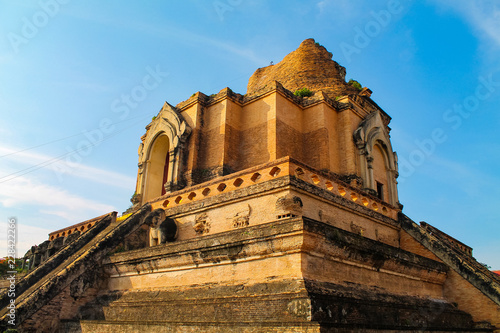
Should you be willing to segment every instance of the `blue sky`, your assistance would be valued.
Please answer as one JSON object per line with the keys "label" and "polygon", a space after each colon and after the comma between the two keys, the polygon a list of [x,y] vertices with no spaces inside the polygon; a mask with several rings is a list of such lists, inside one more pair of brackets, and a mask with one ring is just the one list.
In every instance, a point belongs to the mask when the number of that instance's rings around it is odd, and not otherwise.
{"label": "blue sky", "polygon": [[[500,103],[500,5],[495,1],[443,0],[412,1],[408,0],[370,1],[366,0],[278,1],[237,0],[195,1],[78,1],[72,0],[13,1],[0,0],[0,228],[6,230],[8,217],[15,216],[19,224],[19,256],[31,245],[44,241],[49,232],[114,210],[121,212],[128,208],[135,186],[138,144],[145,127],[166,101],[175,105],[197,91],[212,95],[228,85],[234,92],[245,93],[248,79],[257,68],[279,61],[307,38],[314,38],[332,52],[334,60],[347,68],[347,79],[354,78],[373,91],[372,98],[391,116],[392,142],[400,161],[399,195],[406,214],[416,221],[426,221],[473,247],[475,258],[500,270],[500,176],[497,171],[500,161],[499,107]],[[0,247],[6,248],[3,238]]]}

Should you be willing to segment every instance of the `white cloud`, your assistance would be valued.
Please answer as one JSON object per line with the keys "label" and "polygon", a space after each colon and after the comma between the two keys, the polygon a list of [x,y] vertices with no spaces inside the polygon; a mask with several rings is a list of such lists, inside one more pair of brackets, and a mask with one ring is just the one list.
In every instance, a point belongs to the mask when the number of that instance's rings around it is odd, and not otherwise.
{"label": "white cloud", "polygon": [[261,58],[250,48],[245,48],[241,45],[236,45],[226,42],[221,39],[215,39],[195,33],[186,29],[174,26],[172,22],[168,22],[168,30],[162,25],[156,25],[149,22],[134,21],[134,22],[127,21],[127,22],[120,21],[113,18],[96,16],[95,13],[76,11],[66,11],[66,13],[76,18],[86,20],[105,25],[117,28],[121,30],[126,29],[163,37],[167,36],[176,39],[184,44],[191,45],[199,43],[207,45],[209,50],[215,48],[251,61],[259,65],[267,64],[269,60]]}
{"label": "white cloud", "polygon": [[483,32],[488,36],[495,42],[497,46],[500,46],[500,3],[491,1],[483,1],[481,2],[475,1],[471,2],[467,2],[467,8],[462,12],[468,17],[470,22],[474,25],[474,27]]}
{"label": "white cloud", "polygon": [[[48,235],[52,230],[47,229],[38,227],[30,226],[19,223],[17,223],[17,242],[16,246],[17,252],[17,257],[22,257],[33,245],[38,244],[48,239]],[[0,237],[0,256],[7,256],[7,242],[6,237]],[[0,230],[5,234],[8,229],[8,225],[4,222],[0,222]]]}
{"label": "white cloud", "polygon": [[345,21],[359,16],[360,8],[364,7],[362,1],[343,0],[322,0],[317,3],[320,15],[335,15],[335,18],[339,20]]}
{"label": "white cloud", "polygon": [[[0,147],[0,158],[12,162],[20,163],[34,168],[47,168],[55,172],[59,177],[63,175],[69,175],[75,177],[89,180],[93,182],[121,188],[129,190],[135,186],[135,179],[118,173],[71,162],[70,155],[61,158],[35,153],[24,151],[17,153],[20,149],[9,148],[5,147]],[[7,176],[10,173],[4,173],[3,169],[0,175],[0,182],[12,178]],[[14,177],[25,174],[20,172],[11,176]],[[3,157],[3,155],[9,155]],[[7,177],[4,179],[1,177]]]}
{"label": "white cloud", "polygon": [[[61,217],[62,218],[69,221],[75,221],[75,214],[72,212],[65,210],[40,210],[40,213],[43,214]],[[86,219],[84,218],[76,218],[77,221]]]}
{"label": "white cloud", "polygon": [[474,29],[480,33],[481,37],[487,36],[488,38],[496,47],[500,47],[500,2],[494,0],[472,1],[440,0],[433,0],[439,5],[454,9],[458,12],[471,24]]}
{"label": "white cloud", "polygon": [[[2,216],[6,217],[9,212],[20,210],[27,213],[23,221],[32,224],[47,226],[52,229],[47,229],[31,226],[20,227],[18,241],[18,255],[21,256],[33,245],[38,244],[46,240],[48,233],[65,226],[72,225],[93,217],[102,215],[115,210],[115,207],[76,195],[66,190],[37,181],[23,176],[1,184],[0,189],[0,211]],[[0,236],[0,256],[5,246],[5,240]],[[7,229],[0,222],[0,232]]]}
{"label": "white cloud", "polygon": [[65,190],[55,187],[37,182],[25,177],[19,177],[10,181],[3,183],[0,189],[0,203],[5,207],[12,207],[24,204],[47,207],[57,207],[72,212],[72,216],[83,211],[89,211],[94,212],[98,215],[113,211],[114,207],[107,205],[72,194]]}
{"label": "white cloud", "polygon": [[[86,198],[41,179],[47,179],[47,173],[42,173],[41,178],[39,170],[36,178],[30,173],[31,169],[9,176],[15,170],[22,170],[28,167],[39,167],[46,169],[57,167],[66,171],[65,177],[73,177],[84,179],[89,183],[96,183],[105,184],[106,188],[115,187],[129,189],[134,187],[136,179],[110,171],[79,164],[70,164],[48,155],[25,151],[17,153],[18,149],[0,147],[0,169],[0,209],[2,215],[9,211],[22,211],[27,213],[23,221],[35,226],[49,222],[51,228],[57,228],[77,223],[87,219],[114,211],[116,208],[110,205],[101,203],[96,200]],[[26,232],[22,232],[24,238],[19,238],[20,248],[19,255],[24,254],[30,246],[42,242],[47,239],[47,234],[55,230],[37,229],[33,227]],[[0,252],[2,247],[0,242]]]}

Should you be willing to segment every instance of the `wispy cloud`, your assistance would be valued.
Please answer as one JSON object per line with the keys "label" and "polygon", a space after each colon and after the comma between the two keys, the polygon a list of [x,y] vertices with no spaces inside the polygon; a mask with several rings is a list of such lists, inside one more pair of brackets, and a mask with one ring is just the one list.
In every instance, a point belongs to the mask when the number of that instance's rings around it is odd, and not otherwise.
{"label": "wispy cloud", "polygon": [[41,183],[26,177],[19,177],[11,181],[2,184],[0,188],[0,203],[5,207],[11,207],[25,205],[48,207],[55,207],[60,210],[73,212],[73,216],[78,213],[83,212],[94,212],[97,214],[101,214],[112,211],[114,207],[100,203],[96,201],[83,198],[68,192],[67,190],[62,189],[49,185]]}
{"label": "wispy cloud", "polygon": [[[17,226],[17,242],[16,246],[17,250],[17,256],[21,257],[30,249],[32,245],[38,244],[46,240],[48,235],[52,230],[47,229],[33,226],[29,226],[24,224],[18,223]],[[7,256],[7,241],[6,237],[0,237],[0,256]],[[7,230],[7,223],[3,222],[0,222],[0,230]]]}
{"label": "wispy cloud", "polygon": [[11,54],[7,54],[3,55],[0,54],[0,65],[5,65],[9,64],[13,62],[14,58]]}
{"label": "wispy cloud", "polygon": [[[131,177],[118,173],[81,164],[68,162],[68,156],[60,158],[48,155],[24,151],[19,152],[21,149],[10,148],[6,147],[0,147],[0,158],[4,164],[7,162],[15,162],[29,167],[49,169],[57,172],[61,170],[74,177],[85,179],[93,182],[126,189],[134,188],[135,179]],[[0,177],[4,177],[9,174],[4,170],[0,170]],[[21,175],[25,172],[19,172],[19,174],[13,176]]]}
{"label": "wispy cloud", "polygon": [[267,64],[268,60],[260,57],[255,54],[254,50],[241,45],[237,45],[220,40],[212,38],[173,26],[172,26],[166,32],[164,28],[160,28],[153,26],[147,26],[141,25],[136,27],[143,31],[171,37],[178,39],[182,43],[194,44],[198,43],[206,45],[211,49],[215,48],[227,53],[235,55],[245,59],[247,59],[258,65]]}
{"label": "wispy cloud", "polygon": [[[164,22],[160,25],[156,25],[152,23],[139,21],[129,22],[131,21],[124,22],[108,17],[100,17],[93,14],[95,13],[89,13],[73,11],[66,12],[73,17],[117,28],[121,31],[125,29],[137,31],[151,35],[172,38],[184,44],[190,45],[201,44],[206,45],[210,49],[218,49],[224,52],[249,60],[258,65],[268,64],[268,60],[258,56],[253,49],[227,42],[220,39],[215,39],[174,25],[170,22]],[[168,29],[164,28],[168,25]]]}
{"label": "wispy cloud", "polygon": [[[4,218],[15,212],[23,212],[23,221],[31,225],[44,225],[52,230],[29,226],[19,227],[18,233],[19,237],[18,241],[19,255],[23,255],[31,245],[39,243],[47,239],[48,233],[66,225],[71,225],[93,217],[98,216],[116,210],[112,205],[102,203],[97,200],[77,194],[46,181],[48,172],[33,174],[29,172],[25,174],[16,174],[12,177],[4,178],[0,186],[0,211]],[[12,154],[7,156],[0,157],[0,177],[11,174],[13,170],[31,166],[53,160],[53,157],[28,151],[15,153],[16,149],[2,147],[0,151],[0,155]],[[74,165],[74,171],[72,176],[85,179],[89,183],[99,183],[121,188],[129,188],[135,183],[132,178],[110,171],[82,165]],[[55,159],[58,164],[65,165],[63,161]],[[42,164],[42,168],[47,169],[52,166]],[[0,252],[3,245],[0,241]]]}
{"label": "wispy cloud", "polygon": [[[464,194],[472,198],[481,197],[484,188],[496,187],[500,186],[497,179],[463,162],[445,158],[435,154],[430,156],[428,161],[431,167],[426,169],[428,173],[426,176],[430,179],[435,179],[436,182],[446,183],[448,188],[454,188],[460,190]],[[489,201],[491,197],[484,197],[483,200],[485,202]]]}
{"label": "wispy cloud", "polygon": [[335,15],[336,20],[339,20],[344,22],[353,19],[359,19],[359,14],[364,5],[363,2],[365,1],[339,0],[322,0],[318,1],[316,5],[318,9],[320,15]]}
{"label": "wispy cloud", "polygon": [[482,37],[487,36],[490,41],[497,47],[500,47],[500,2],[494,0],[472,1],[440,0],[432,0],[438,4],[453,9],[460,13]]}

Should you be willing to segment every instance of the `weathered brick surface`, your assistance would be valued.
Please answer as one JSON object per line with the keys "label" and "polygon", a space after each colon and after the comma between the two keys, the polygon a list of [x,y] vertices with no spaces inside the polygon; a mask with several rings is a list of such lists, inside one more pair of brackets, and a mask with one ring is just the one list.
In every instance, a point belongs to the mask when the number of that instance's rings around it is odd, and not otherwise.
{"label": "weathered brick surface", "polygon": [[[244,330],[260,332],[262,325],[267,328],[280,321],[284,332],[288,324],[301,332],[309,326],[297,328],[294,322],[319,323],[325,332],[341,329],[388,330],[453,329],[457,331],[469,331],[475,327],[471,317],[440,297],[441,289],[432,287],[443,283],[447,269],[443,264],[310,219],[296,218],[246,228],[244,232],[238,230],[165,246],[114,254],[107,265],[111,270],[111,286],[121,286],[118,297],[110,303],[102,306],[100,323],[82,322],[83,327],[101,327],[105,330],[114,327],[133,329],[154,327],[162,321],[166,327],[182,330],[188,322],[192,326],[198,323],[200,331],[211,325],[215,327],[234,327],[243,324]],[[298,268],[301,273],[294,279],[287,278],[287,269],[273,270],[280,258],[286,258],[301,263]],[[126,323],[131,318],[140,318],[141,324]],[[211,277],[203,281],[203,271],[209,269]],[[420,289],[410,297],[406,291]],[[289,254],[297,250],[303,253],[298,256]],[[134,290],[128,290],[128,286],[134,286]]]}
{"label": "weathered brick surface", "polygon": [[497,279],[490,278],[491,272],[484,272],[484,267],[474,259],[458,252],[454,249],[428,233],[401,212],[399,219],[403,229],[417,241],[436,256],[444,263],[450,267],[450,273],[445,283],[443,293],[447,299],[455,301],[460,309],[468,312],[473,315],[475,321],[487,321],[494,325],[500,330],[500,284]]}
{"label": "weathered brick surface", "polygon": [[[20,303],[19,317],[26,332],[53,332],[60,326],[62,332],[220,332],[421,332],[491,332],[494,328],[482,320],[498,324],[499,281],[470,257],[464,257],[448,246],[458,242],[443,234],[440,240],[402,215],[396,188],[397,168],[389,137],[391,118],[370,99],[371,91],[365,87],[361,92],[345,83],[345,68],[337,64],[325,48],[308,38],[279,64],[258,69],[250,79],[246,96],[225,88],[209,97],[199,92],[174,107],[167,103],[147,127],[139,149],[139,173],[133,210],[156,210],[146,218],[131,220],[108,228],[109,234],[96,235],[95,244],[68,262],[68,267],[59,267]],[[165,215],[178,234],[171,233],[168,243],[156,244],[157,229],[151,225],[154,214]],[[315,93],[309,97],[295,96],[292,92],[305,86]],[[383,184],[383,198],[377,197],[376,181]],[[114,249],[126,250],[105,258]],[[165,166],[167,152],[171,158]]]}
{"label": "weathered brick surface", "polygon": [[[16,320],[20,328],[28,332],[56,332],[59,326],[55,325],[61,319],[75,314],[67,314],[70,309],[75,310],[78,306],[78,299],[88,297],[87,291],[92,292],[93,288],[97,288],[102,280],[101,269],[101,263],[104,257],[118,245],[124,236],[138,229],[144,221],[145,216],[150,212],[150,206],[146,205],[139,211],[121,223],[110,225],[78,251],[73,257],[68,258],[46,276],[45,280],[40,280],[36,289],[27,292],[17,299]],[[4,316],[1,323],[6,327],[6,320]],[[40,316],[36,317],[41,309]]]}
{"label": "weathered brick surface", "polygon": [[417,241],[404,230],[400,230],[400,245],[401,249],[432,259],[437,261],[441,261],[437,256],[427,249],[421,244]]}
{"label": "weathered brick surface", "polygon": [[312,39],[306,39],[297,50],[289,54],[280,62],[274,65],[258,69],[249,80],[247,91],[250,93],[269,84],[273,81],[278,81],[284,85],[284,87],[292,91],[303,88],[308,88],[313,91],[320,90],[327,92],[331,98],[343,95],[358,93],[357,89],[350,86],[345,82],[345,69],[337,63],[331,59],[331,54],[322,46],[318,44]]}
{"label": "weathered brick surface", "polygon": [[302,145],[303,139],[302,133],[291,126],[282,121],[278,120],[276,122],[276,131],[278,139],[278,144],[277,153],[278,157],[284,157],[289,156],[295,159],[299,160],[303,160],[303,156],[304,154]]}
{"label": "weathered brick surface", "polygon": [[[119,276],[111,272],[111,280],[130,279],[128,287],[114,293],[97,295],[97,289],[89,288],[70,303],[72,287],[60,290],[51,301],[26,322],[24,327],[27,332],[34,332],[38,320],[44,318],[41,332],[52,332],[49,328],[63,319],[70,321],[62,327],[68,332],[90,331],[107,332],[113,330],[134,331],[145,330],[153,332],[163,325],[164,330],[179,331],[225,329],[230,332],[237,329],[248,332],[281,331],[309,332],[366,331],[398,331],[440,330],[491,332],[490,328],[477,328],[470,315],[459,310],[451,303],[440,298],[440,289],[434,290],[424,284],[440,286],[448,270],[444,264],[308,218],[293,218],[178,243],[116,254],[110,257],[107,267],[122,267]],[[284,266],[274,269],[281,258],[288,258],[288,264],[295,262],[300,265],[290,270],[301,273],[290,279]],[[205,282],[190,272],[203,272],[203,267],[211,267],[211,276]],[[170,283],[162,283],[157,272],[162,272]],[[242,270],[239,277],[223,267]],[[133,282],[134,275],[148,283]],[[406,293],[412,289],[412,297]],[[81,326],[75,323],[81,319]]]}
{"label": "weathered brick surface", "polygon": [[469,312],[476,321],[488,321],[500,329],[500,305],[490,299],[477,288],[454,271],[451,270],[445,283],[443,292],[446,298],[457,305],[459,309]]}
{"label": "weathered brick surface", "polygon": [[256,165],[266,163],[272,160],[268,148],[268,129],[269,124],[267,122],[242,131],[240,135],[241,140],[238,145],[240,153],[238,168],[240,170]]}
{"label": "weathered brick surface", "polygon": [[81,324],[83,333],[92,333],[96,332],[105,333],[128,332],[141,332],[162,333],[166,332],[171,333],[196,333],[200,332],[211,333],[227,332],[232,333],[295,333],[299,332],[308,333],[316,333],[323,332],[320,328],[320,324],[314,323],[286,324],[282,323],[233,323],[229,324],[221,323],[173,323],[166,325],[162,322],[140,323],[118,322],[114,323],[110,322],[84,322]]}
{"label": "weathered brick surface", "polygon": [[[94,238],[116,218],[116,212],[104,216],[100,221],[98,221],[90,230],[74,241],[65,246],[37,268],[31,271],[19,281],[16,284],[16,293],[18,302],[22,299],[21,296],[31,288],[33,290],[37,289],[51,273],[53,274],[55,269],[74,255],[86,245]],[[6,292],[5,292],[0,295],[0,308],[7,306],[9,302],[9,298]],[[5,313],[5,308],[0,314],[2,317]]]}

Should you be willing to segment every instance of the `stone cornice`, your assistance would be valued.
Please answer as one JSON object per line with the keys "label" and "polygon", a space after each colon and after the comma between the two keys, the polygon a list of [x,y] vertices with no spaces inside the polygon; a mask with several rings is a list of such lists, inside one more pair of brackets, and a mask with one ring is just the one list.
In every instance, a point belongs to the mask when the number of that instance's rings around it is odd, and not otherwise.
{"label": "stone cornice", "polygon": [[200,92],[195,93],[188,99],[177,104],[177,108],[182,111],[187,109],[198,103],[205,107],[216,104],[227,99],[241,106],[244,106],[269,95],[276,92],[303,109],[311,107],[320,103],[325,103],[335,110],[340,111],[349,108],[349,104],[339,102],[330,98],[328,95],[321,91],[316,92],[312,97],[302,97],[296,96],[289,90],[283,87],[283,85],[277,81],[274,81],[273,84],[268,85],[250,94],[244,95],[234,92],[229,88],[222,89],[219,93],[208,96]]}

